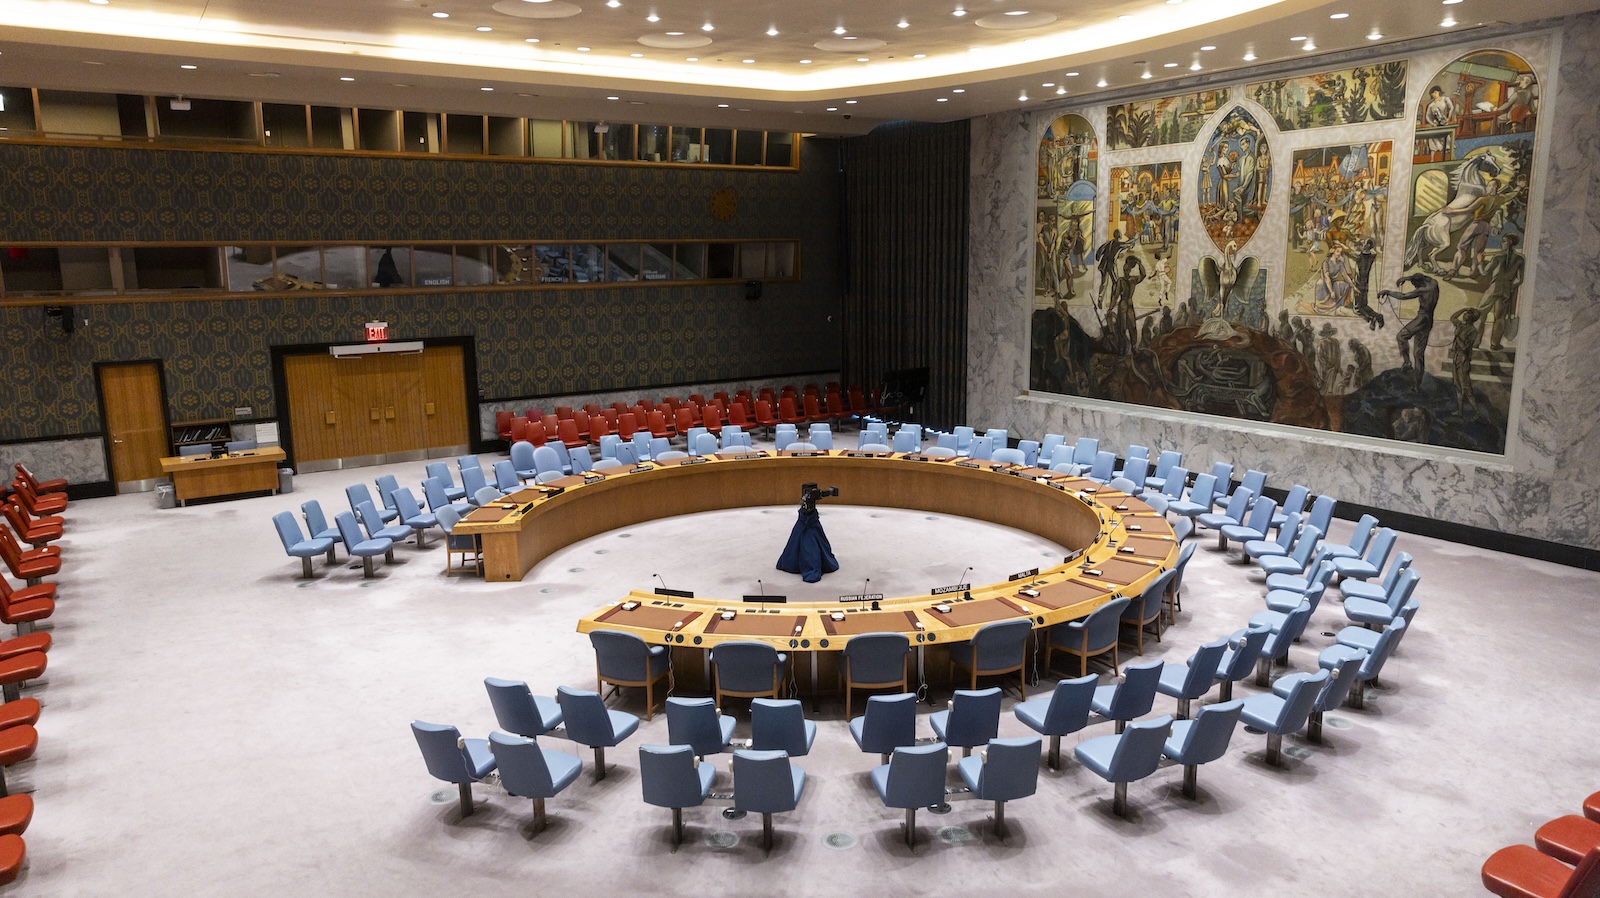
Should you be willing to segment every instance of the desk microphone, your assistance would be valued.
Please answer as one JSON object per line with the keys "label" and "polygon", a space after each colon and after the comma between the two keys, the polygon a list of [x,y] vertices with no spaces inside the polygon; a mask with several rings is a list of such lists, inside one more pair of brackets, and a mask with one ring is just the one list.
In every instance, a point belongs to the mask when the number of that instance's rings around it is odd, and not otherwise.
{"label": "desk microphone", "polygon": [[973,567],[969,566],[962,572],[961,577],[958,577],[957,583],[967,583],[966,574],[973,572]]}
{"label": "desk microphone", "polygon": [[660,582],[662,587],[665,589],[669,588],[665,582],[658,573],[651,575]]}
{"label": "desk microphone", "polygon": [[862,593],[864,599],[867,596],[869,592],[868,588],[871,582],[870,577],[866,578],[865,577]]}
{"label": "desk microphone", "polygon": [[765,596],[764,589],[764,585],[759,577],[758,580],[758,590],[761,595]]}

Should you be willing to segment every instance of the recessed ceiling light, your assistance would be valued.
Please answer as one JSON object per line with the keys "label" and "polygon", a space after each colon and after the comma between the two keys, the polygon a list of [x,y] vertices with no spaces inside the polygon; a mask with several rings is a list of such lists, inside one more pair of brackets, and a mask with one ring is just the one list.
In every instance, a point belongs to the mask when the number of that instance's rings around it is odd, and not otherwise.
{"label": "recessed ceiling light", "polygon": [[1251,50],[1247,50],[1242,59],[1247,62],[1254,61],[1259,57]]}
{"label": "recessed ceiling light", "polygon": [[1334,13],[1329,15],[1329,18],[1333,20],[1339,20],[1344,19],[1349,17],[1348,13],[1341,12],[1339,13]]}
{"label": "recessed ceiling light", "polygon": [[1190,71],[1200,71],[1202,67],[1197,58],[1191,64],[1189,68]]}
{"label": "recessed ceiling light", "polygon": [[771,25],[765,33],[769,36],[777,36],[779,32],[775,25]]}
{"label": "recessed ceiling light", "polygon": [[812,64],[812,59],[800,59],[798,64],[807,65]]}
{"label": "recessed ceiling light", "polygon": [[1108,86],[1106,79],[1102,78],[1097,83],[1097,87],[1104,88]]}
{"label": "recessed ceiling light", "polygon": [[909,22],[903,19],[896,24],[898,28],[904,29],[909,27]]}
{"label": "recessed ceiling light", "polygon": [[440,11],[431,13],[432,17],[444,19],[449,17],[449,13]]}
{"label": "recessed ceiling light", "polygon": [[745,58],[740,61],[745,64],[753,64],[756,60],[752,58]]}
{"label": "recessed ceiling light", "polygon": [[1375,30],[1368,34],[1366,39],[1374,41],[1383,39],[1383,35],[1379,30]]}
{"label": "recessed ceiling light", "polygon": [[936,102],[943,103],[948,102],[948,98],[936,98]]}
{"label": "recessed ceiling light", "polygon": [[1153,77],[1152,73],[1147,70],[1140,75],[1141,79],[1149,79]]}
{"label": "recessed ceiling light", "polygon": [[90,0],[90,2],[96,5],[108,5],[110,0]]}
{"label": "recessed ceiling light", "polygon": [[1300,48],[1304,51],[1314,51],[1316,48],[1314,41],[1309,40]]}
{"label": "recessed ceiling light", "polygon": [[630,53],[630,57],[635,58],[641,58],[645,55],[641,53]]}
{"label": "recessed ceiling light", "polygon": [[708,22],[701,26],[701,30],[705,32],[710,32],[714,30],[714,26]]}
{"label": "recessed ceiling light", "polygon": [[492,32],[493,28],[490,26],[478,26],[474,29],[479,32]]}
{"label": "recessed ceiling light", "polygon": [[[413,85],[406,83],[392,83],[391,86],[398,88],[409,88]],[[533,96],[535,95],[523,94],[519,94],[519,96]]]}
{"label": "recessed ceiling light", "polygon": [[1216,45],[1202,45],[1199,49],[1204,52],[1212,51],[1216,50]]}
{"label": "recessed ceiling light", "polygon": [[844,26],[838,25],[833,29],[833,33],[837,35],[844,35],[847,30]]}
{"label": "recessed ceiling light", "polygon": [[831,112],[833,112],[838,111],[838,107],[828,107],[827,106],[826,111]]}
{"label": "recessed ceiling light", "polygon": [[966,15],[966,11],[958,6],[956,9],[952,11],[952,15],[956,17],[962,17]]}
{"label": "recessed ceiling light", "polygon": [[1019,94],[1018,100],[1021,102],[1025,102],[1029,99],[1025,91]]}
{"label": "recessed ceiling light", "polygon": [[958,94],[966,92],[966,89],[958,88],[956,89],[952,89],[952,93],[956,93]]}
{"label": "recessed ceiling light", "polygon": [[1057,88],[1056,93],[1058,95],[1064,95],[1067,93],[1067,89],[1063,86]]}
{"label": "recessed ceiling light", "polygon": [[1019,16],[1028,14],[1028,10],[1012,10],[1010,11],[1006,11],[1003,15],[1010,16]]}
{"label": "recessed ceiling light", "polygon": [[1174,62],[1168,62],[1163,64],[1163,68],[1174,68],[1178,66],[1178,63]]}
{"label": "recessed ceiling light", "polygon": [[607,0],[606,5],[611,8],[619,8],[621,5],[620,0]]}
{"label": "recessed ceiling light", "polygon": [[[251,72],[246,74],[251,77],[280,77],[280,73],[274,72]],[[102,62],[97,64],[103,64]]]}
{"label": "recessed ceiling light", "polygon": [[491,92],[495,90],[495,88],[487,86],[482,86],[484,87],[480,87],[480,90],[486,92]]}
{"label": "recessed ceiling light", "polygon": [[198,68],[198,66],[193,64],[182,64],[179,68],[186,70],[194,70]]}
{"label": "recessed ceiling light", "polygon": [[729,104],[725,103],[720,103],[716,105],[719,108],[729,108]]}
{"label": "recessed ceiling light", "polygon": [[615,101],[621,99],[617,96],[608,96],[605,98],[609,101]]}
{"label": "recessed ceiling light", "polygon": [[925,59],[927,54],[921,53],[912,55],[914,59]]}
{"label": "recessed ceiling light", "polygon": [[696,57],[687,57],[686,60],[688,62],[698,62],[700,58]]}
{"label": "recessed ceiling light", "polygon": [[868,57],[859,57],[855,59],[859,63],[864,63],[870,61]]}
{"label": "recessed ceiling light", "polygon": [[585,46],[580,46],[575,49],[580,52],[590,52],[592,48]]}
{"label": "recessed ceiling light", "polygon": [[646,18],[648,22],[654,23],[659,21],[660,17],[656,13],[652,12]]}
{"label": "recessed ceiling light", "polygon": [[524,38],[525,42],[532,43],[539,43],[541,39],[531,37],[525,39]]}
{"label": "recessed ceiling light", "polygon": [[858,103],[858,101],[853,99],[845,101],[847,105],[853,105]]}
{"label": "recessed ceiling light", "polygon": [[1455,5],[1463,1],[1461,0],[1443,0],[1443,5]]}
{"label": "recessed ceiling light", "polygon": [[1118,19],[1123,21],[1132,19],[1134,17],[1130,14],[1118,15]]}
{"label": "recessed ceiling light", "polygon": [[1050,88],[1056,86],[1054,82],[1044,82],[1041,86],[1045,88]]}
{"label": "recessed ceiling light", "polygon": [[1453,16],[1447,16],[1440,24],[1442,27],[1447,28],[1454,27],[1457,23]]}
{"label": "recessed ceiling light", "polygon": [[1078,77],[1080,73],[1076,71],[1070,71],[1065,73],[1065,77]]}
{"label": "recessed ceiling light", "polygon": [[670,31],[665,33],[669,36],[683,36],[685,32],[677,31]]}
{"label": "recessed ceiling light", "polygon": [[338,79],[345,82],[353,82],[356,78],[349,76],[342,76]]}
{"label": "recessed ceiling light", "polygon": [[1294,36],[1288,39],[1292,42],[1301,42],[1307,40],[1307,36],[1302,35],[1300,36]]}

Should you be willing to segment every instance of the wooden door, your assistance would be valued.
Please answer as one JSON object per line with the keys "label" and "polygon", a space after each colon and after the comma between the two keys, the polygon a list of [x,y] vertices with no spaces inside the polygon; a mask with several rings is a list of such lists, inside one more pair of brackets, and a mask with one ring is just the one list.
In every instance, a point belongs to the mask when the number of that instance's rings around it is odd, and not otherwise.
{"label": "wooden door", "polygon": [[285,378],[288,394],[288,409],[295,461],[313,461],[340,457],[340,433],[353,423],[347,411],[341,407],[336,384],[337,360],[327,354],[288,356],[284,358]]}
{"label": "wooden door", "polygon": [[283,360],[288,395],[288,411],[296,461],[370,457],[407,451],[469,445],[465,397],[463,352],[460,346],[431,347],[422,353],[374,354],[338,358],[323,354],[288,356]]}
{"label": "wooden door", "polygon": [[105,427],[110,447],[110,479],[116,484],[131,484],[163,477],[159,459],[169,454],[170,438],[165,410],[165,398],[159,365],[153,361],[99,366],[99,387],[105,415]]}
{"label": "wooden door", "polygon": [[465,397],[463,351],[461,346],[441,346],[427,348],[423,355],[423,388],[421,411],[424,417],[425,448],[439,448],[470,445]]}

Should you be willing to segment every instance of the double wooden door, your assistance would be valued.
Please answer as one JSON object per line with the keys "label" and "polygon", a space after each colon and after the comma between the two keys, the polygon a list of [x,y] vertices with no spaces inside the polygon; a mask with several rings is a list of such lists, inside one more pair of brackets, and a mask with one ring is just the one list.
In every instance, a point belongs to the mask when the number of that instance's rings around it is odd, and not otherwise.
{"label": "double wooden door", "polygon": [[462,347],[456,346],[427,347],[421,353],[360,355],[340,358],[327,354],[287,356],[284,361],[295,462],[378,456],[400,452],[467,445],[468,436]]}

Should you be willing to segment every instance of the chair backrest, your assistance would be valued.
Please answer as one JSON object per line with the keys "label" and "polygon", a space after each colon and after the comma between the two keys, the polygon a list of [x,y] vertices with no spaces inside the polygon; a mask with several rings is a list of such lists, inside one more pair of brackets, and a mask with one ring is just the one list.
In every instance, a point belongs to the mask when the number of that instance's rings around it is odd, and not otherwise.
{"label": "chair backrest", "polygon": [[357,516],[364,530],[369,538],[378,536],[384,528],[384,523],[375,506],[369,501],[364,501],[357,506]]}
{"label": "chair backrest", "polygon": [[665,707],[668,724],[668,740],[672,745],[690,745],[698,756],[718,753],[725,749],[728,743],[722,737],[721,717],[711,697],[687,697],[673,696],[666,699]]}
{"label": "chair backrest", "polygon": [[1337,502],[1331,495],[1319,495],[1312,504],[1311,511],[1305,522],[1308,525],[1317,527],[1321,533],[1327,533]]}
{"label": "chair backrest", "polygon": [[980,627],[971,640],[975,669],[979,671],[1012,668],[1023,661],[1025,642],[1032,628],[1032,622],[1029,618],[991,622]]}
{"label": "chair backrest", "polygon": [[1283,524],[1278,530],[1273,540],[1286,553],[1291,552],[1299,533],[1300,524],[1303,516],[1299,511],[1288,515]]}
{"label": "chair backrest", "polygon": [[1303,570],[1310,564],[1313,554],[1317,551],[1323,532],[1315,526],[1307,525],[1302,530],[1289,557]]}
{"label": "chair backrest", "polygon": [[354,515],[348,512],[341,512],[335,516],[335,524],[341,535],[341,540],[348,548],[352,548],[367,540],[361,529]]}
{"label": "chair backrest", "polygon": [[959,454],[966,452],[970,449],[971,441],[974,437],[975,431],[973,427],[965,425],[956,425],[952,431],[956,441],[956,448]]}
{"label": "chair backrest", "polygon": [[486,485],[474,492],[473,498],[477,505],[484,506],[501,498],[503,494],[500,490],[493,486]]}
{"label": "chair backrest", "polygon": [[1302,512],[1309,498],[1309,488],[1301,484],[1294,484],[1286,496],[1281,508],[1282,512],[1286,514]]}
{"label": "chair backrest", "polygon": [[536,448],[529,442],[525,441],[513,442],[509,453],[511,465],[518,471],[535,471],[537,467],[535,460]]}
{"label": "chair backrest", "polygon": [[430,775],[442,781],[458,784],[465,784],[477,781],[469,769],[463,750],[459,745],[460,733],[455,726],[434,724],[421,721],[413,721],[411,727]]}
{"label": "chair backrest", "polygon": [[1365,681],[1376,678],[1393,651],[1396,643],[1402,638],[1409,625],[1405,618],[1396,618],[1388,624],[1380,634],[1374,645],[1371,655],[1362,666],[1361,680]]}
{"label": "chair backrest", "polygon": [[1315,607],[1308,598],[1287,615],[1278,631],[1269,642],[1273,650],[1272,657],[1281,658],[1285,656],[1289,645],[1300,637]]}
{"label": "chair backrest", "polygon": [[429,478],[439,479],[441,487],[449,487],[455,484],[447,464],[443,462],[433,462],[428,464],[424,467]]}
{"label": "chair backrest", "polygon": [[799,451],[810,452],[819,450],[817,446],[807,441],[796,441],[788,444],[787,449],[791,451]]}
{"label": "chair backrest", "polygon": [[1193,517],[1183,516],[1173,523],[1173,527],[1174,537],[1177,542],[1181,543],[1194,533],[1196,528]]}
{"label": "chair backrest", "polygon": [[983,434],[991,439],[995,448],[1003,448],[1009,446],[1009,434],[1007,429],[1003,428],[987,428]]}
{"label": "chair backrest", "polygon": [[1344,701],[1355,684],[1360,678],[1360,671],[1369,656],[1366,650],[1358,650],[1348,658],[1341,662],[1335,675],[1328,680],[1321,690],[1312,708],[1314,712],[1324,713],[1336,710]]}
{"label": "chair backrest", "polygon": [[1260,496],[1265,485],[1267,477],[1266,473],[1255,469],[1248,469],[1241,482],[1242,487],[1249,488],[1253,496]]}
{"label": "chair backrest", "polygon": [[436,513],[451,504],[444,490],[444,486],[439,478],[431,476],[423,480],[424,495],[430,509]]}
{"label": "chair backrest", "polygon": [[552,445],[547,445],[533,449],[532,456],[533,466],[538,473],[552,472],[558,474],[563,473],[560,455]]}
{"label": "chair backrest", "polygon": [[209,455],[211,452],[211,444],[207,443],[201,443],[199,444],[184,445],[178,447],[178,456],[183,457]]}
{"label": "chair backrest", "polygon": [[590,632],[589,637],[595,653],[597,670],[601,679],[640,682],[649,678],[649,647],[643,639],[631,633],[612,630],[598,629]]}
{"label": "chair backrest", "polygon": [[812,423],[808,429],[807,441],[821,449],[832,450],[832,436],[831,427],[825,423]]}
{"label": "chair backrest", "polygon": [[599,443],[601,459],[614,458],[617,446],[621,444],[622,438],[615,434],[607,434],[601,435]]}
{"label": "chair backrest", "polygon": [[1115,464],[1115,455],[1108,451],[1098,451],[1087,475],[1091,479],[1103,482],[1109,481],[1113,475]]}
{"label": "chair backrest", "polygon": [[1234,467],[1231,463],[1223,462],[1215,462],[1212,467],[1211,471],[1214,481],[1214,495],[1219,496],[1229,490],[1232,486],[1231,480],[1233,473]]}
{"label": "chair backrest", "polygon": [[1189,501],[1205,507],[1209,507],[1209,500],[1214,496],[1216,480],[1214,475],[1208,473],[1197,475],[1194,482],[1189,491]]}
{"label": "chair backrest", "polygon": [[982,762],[976,794],[980,800],[1009,801],[1023,798],[1036,793],[1042,742],[1038,736],[989,740]]}
{"label": "chair backrest", "polygon": [[323,510],[317,500],[309,500],[300,506],[309,531],[313,536],[323,533],[329,529]]}
{"label": "chair backrest", "polygon": [[301,532],[298,523],[290,511],[283,511],[274,515],[272,519],[278,534],[286,551],[291,550],[306,538]]}
{"label": "chair backrest", "polygon": [[889,752],[900,746],[913,745],[916,740],[916,696],[912,692],[893,695],[875,695],[868,698],[862,726],[860,742],[863,751],[882,754]]}
{"label": "chair backrest", "polygon": [[395,490],[392,494],[396,509],[399,513],[400,519],[407,522],[420,516],[422,512],[414,495],[408,487],[402,487]]}
{"label": "chair backrest", "polygon": [[482,466],[481,462],[476,454],[470,454],[461,456],[457,458],[458,468],[464,472],[470,468],[479,469],[481,472]]}
{"label": "chair backrest", "polygon": [[502,786],[512,795],[529,798],[550,798],[557,793],[541,748],[535,740],[520,735],[492,732],[489,737],[489,747],[495,758]]}
{"label": "chair backrest", "polygon": [[811,733],[809,737],[803,706],[798,699],[779,699],[755,698],[751,701],[751,748],[758,750],[782,750],[792,757],[807,755],[815,732],[814,725],[810,727]]}
{"label": "chair backrest", "polygon": [[392,497],[394,490],[398,489],[398,481],[394,475],[387,474],[379,476],[375,480],[380,500],[387,509],[397,510]]}
{"label": "chair backrest", "polygon": [[1246,527],[1264,535],[1270,530],[1273,517],[1277,511],[1277,502],[1271,498],[1263,497],[1251,505],[1248,519],[1246,523]]}
{"label": "chair backrest", "polygon": [[593,464],[593,457],[588,446],[584,445],[569,448],[569,458],[572,472],[576,474],[592,470]]}
{"label": "chair backrest", "polygon": [[694,449],[693,454],[703,456],[715,455],[720,448],[717,435],[702,431],[695,436]]}
{"label": "chair backrest", "polygon": [[644,801],[653,806],[671,808],[693,807],[700,805],[706,796],[701,788],[694,751],[687,745],[642,745],[639,750],[640,758],[640,775]]}
{"label": "chair backrest", "polygon": [[1164,450],[1159,454],[1153,475],[1158,478],[1168,478],[1172,470],[1181,464],[1182,458],[1182,453],[1170,450]]}
{"label": "chair backrest", "polygon": [[1197,543],[1186,543],[1180,551],[1179,557],[1172,570],[1173,575],[1168,583],[1168,592],[1173,595],[1180,591],[1187,565],[1195,552]]}
{"label": "chair backrest", "polygon": [[1117,685],[1105,716],[1114,720],[1131,720],[1149,713],[1152,708],[1164,662],[1158,660],[1141,664],[1131,664],[1123,667],[1124,681]]}
{"label": "chair backrest", "polygon": [[471,537],[464,535],[460,538],[462,544],[457,544],[453,531],[456,525],[462,518],[453,506],[446,504],[438,507],[434,512],[442,530],[446,533],[451,542],[451,548],[463,548],[475,544]]}
{"label": "chair backrest", "polygon": [[1087,724],[1094,692],[1099,679],[1098,674],[1090,674],[1080,678],[1059,680],[1053,690],[1044,721],[1046,735],[1065,735],[1083,729]]}
{"label": "chair backrest", "polygon": [[1387,563],[1397,538],[1396,532],[1390,528],[1385,527],[1378,531],[1365,557],[1376,569],[1381,571]]}
{"label": "chair backrest", "polygon": [[749,812],[762,813],[776,813],[794,810],[804,781],[803,771],[796,777],[788,755],[781,751],[759,751],[740,749],[734,752],[732,767],[734,782],[734,808]]}
{"label": "chair backrest", "polygon": [[1184,742],[1178,749],[1185,765],[1198,765],[1220,759],[1226,752],[1244,704],[1244,699],[1236,699],[1228,702],[1210,705],[1201,708],[1185,732]]}
{"label": "chair backrest", "polygon": [[1283,735],[1295,732],[1305,726],[1318,697],[1330,678],[1328,670],[1319,670],[1314,673],[1301,673],[1291,674],[1281,679],[1275,687],[1288,680],[1287,689],[1275,689],[1284,699],[1273,727],[1268,731]]}
{"label": "chair backrest", "polygon": [[525,682],[489,677],[484,682],[499,729],[530,738],[544,734],[549,728],[543,720],[529,687]]}
{"label": "chair backrest", "polygon": [[1359,553],[1365,553],[1373,537],[1374,532],[1377,526],[1377,518],[1370,514],[1364,514],[1358,521],[1350,539],[1347,545]]}
{"label": "chair backrest", "polygon": [[230,454],[246,451],[254,450],[258,448],[257,439],[248,439],[227,441],[225,445],[225,450]]}
{"label": "chair backrest", "polygon": [[1235,523],[1242,522],[1244,514],[1251,506],[1255,494],[1247,488],[1241,486],[1229,497],[1224,510],[1224,514]]}
{"label": "chair backrest", "polygon": [[669,450],[657,453],[653,456],[653,460],[663,462],[671,461],[689,457],[687,453],[679,450]]}
{"label": "chair backrest", "polygon": [[1232,655],[1227,657],[1225,666],[1219,666],[1216,676],[1218,682],[1240,680],[1249,675],[1261,655],[1263,646],[1270,633],[1270,628],[1262,623],[1237,631],[1229,637],[1229,644],[1232,650]]}
{"label": "chair backrest", "polygon": [[991,460],[997,463],[1016,465],[1024,465],[1028,464],[1026,455],[1022,450],[1011,448],[1003,448],[994,450],[991,456]]}
{"label": "chair backrest", "polygon": [[1063,435],[1054,433],[1046,433],[1040,442],[1039,447],[1039,456],[1049,459],[1058,446],[1065,444],[1065,438]]}
{"label": "chair backrest", "polygon": [[1389,593],[1387,597],[1387,603],[1393,614],[1398,614],[1401,608],[1412,601],[1412,596],[1420,580],[1420,573],[1413,569],[1407,567],[1398,578],[1395,586]]}
{"label": "chair backrest", "polygon": [[1201,645],[1189,659],[1187,665],[1187,673],[1182,688],[1182,697],[1192,699],[1201,697],[1208,691],[1215,680],[1223,654],[1228,646],[1229,639],[1225,637]]}
{"label": "chair backrest", "polygon": [[969,447],[969,457],[978,460],[987,460],[992,458],[995,444],[991,437],[985,435],[972,437]]}
{"label": "chair backrest", "polygon": [[726,691],[747,692],[772,688],[776,680],[779,662],[777,651],[769,644],[753,641],[732,641],[716,645],[711,652],[711,661],[719,686]]}
{"label": "chair backrest", "polygon": [[365,483],[358,483],[346,487],[345,491],[352,512],[356,512],[362,502],[372,503],[372,496]]}
{"label": "chair backrest", "polygon": [[893,452],[906,453],[916,452],[919,448],[913,434],[902,428],[894,434],[892,448]]}
{"label": "chair backrest", "polygon": [[1381,583],[1381,589],[1385,596],[1393,596],[1401,574],[1412,566],[1413,557],[1410,553],[1402,551],[1395,554]]}
{"label": "chair backrest", "polygon": [[1033,466],[1037,464],[1040,456],[1040,446],[1039,442],[1034,440],[1025,439],[1018,441],[1016,448],[1024,454],[1024,464],[1028,466]]}
{"label": "chair backrest", "polygon": [[1094,652],[1108,648],[1115,643],[1119,637],[1121,616],[1132,600],[1126,597],[1120,597],[1111,601],[1092,612],[1083,623],[1084,637],[1088,651]]}
{"label": "chair backrest", "polygon": [[1136,493],[1143,490],[1147,476],[1148,458],[1140,457],[1127,459],[1122,469],[1121,477],[1132,482],[1135,489],[1130,492]]}
{"label": "chair backrest", "polygon": [[1170,715],[1163,715],[1154,719],[1129,723],[1120,737],[1108,766],[1107,780],[1114,783],[1130,782],[1144,778],[1154,772],[1159,765],[1164,745],[1172,727],[1173,719]]}
{"label": "chair backrest", "polygon": [[483,470],[478,467],[466,467],[461,470],[462,483],[467,495],[475,497],[487,484]]}
{"label": "chair backrest", "polygon": [[966,747],[982,745],[997,737],[1002,703],[1001,691],[997,686],[980,690],[955,690],[950,703],[950,711],[945,728],[944,739],[947,744]]}
{"label": "chair backrest", "polygon": [[851,680],[860,683],[882,683],[902,681],[906,675],[906,658],[910,651],[910,644],[907,635],[899,633],[882,632],[861,634],[850,638],[843,649],[841,660]]}
{"label": "chair backrest", "polygon": [[1092,465],[1098,453],[1098,438],[1080,437],[1076,442],[1072,458],[1074,464],[1085,466]]}
{"label": "chair backrest", "polygon": [[1141,592],[1139,598],[1140,614],[1139,621],[1144,622],[1151,621],[1162,612],[1163,600],[1170,590],[1171,583],[1178,573],[1175,567],[1163,572],[1150,582]]}
{"label": "chair backrest", "polygon": [[1175,500],[1181,498],[1187,485],[1188,472],[1185,468],[1174,466],[1165,477],[1161,491],[1161,494]]}
{"label": "chair backrest", "polygon": [[521,485],[514,465],[509,459],[495,462],[493,469],[495,476],[495,486],[503,492],[509,492],[518,489]]}
{"label": "chair backrest", "polygon": [[580,744],[592,746],[612,744],[617,739],[610,715],[599,693],[585,690],[573,689],[563,685],[557,687],[557,700],[562,710],[563,722],[569,739]]}
{"label": "chair backrest", "polygon": [[943,803],[949,753],[948,746],[940,741],[926,745],[897,747],[893,751],[886,780],[884,800],[889,807],[910,808],[927,807]]}

